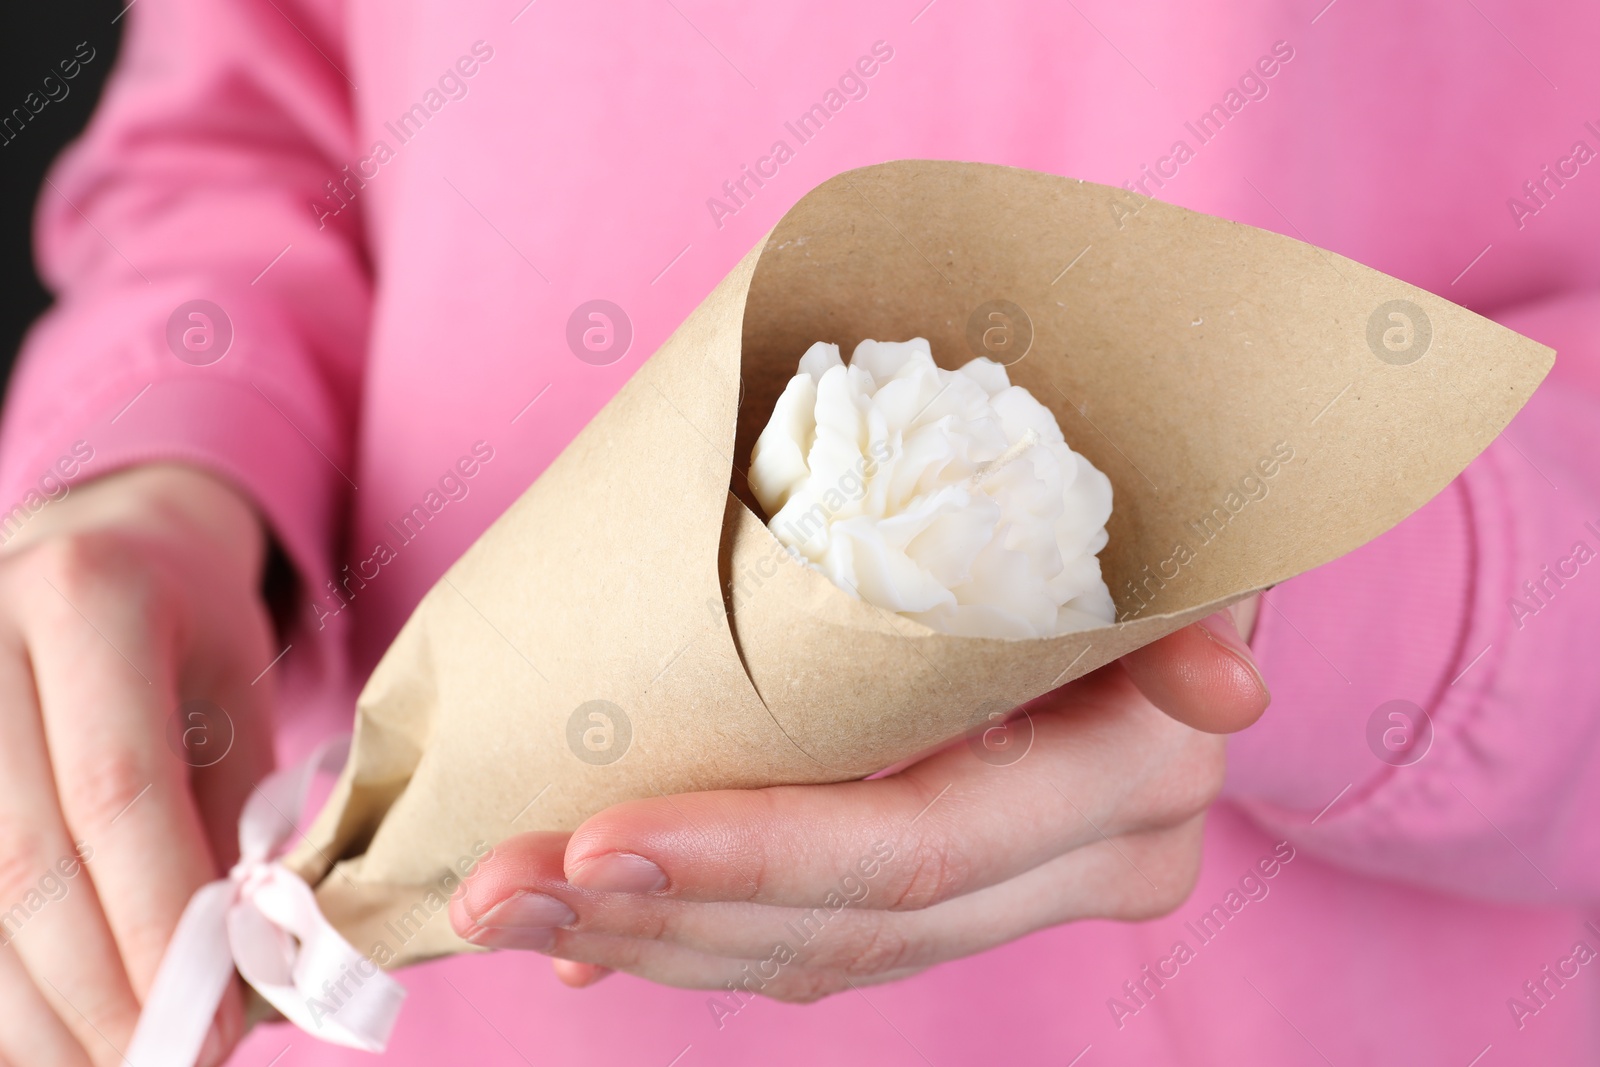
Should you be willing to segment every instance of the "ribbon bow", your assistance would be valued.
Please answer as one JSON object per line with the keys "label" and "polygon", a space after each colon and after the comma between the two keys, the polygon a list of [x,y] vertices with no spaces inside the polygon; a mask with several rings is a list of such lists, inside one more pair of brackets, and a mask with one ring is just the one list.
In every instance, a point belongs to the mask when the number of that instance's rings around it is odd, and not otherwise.
{"label": "ribbon bow", "polygon": [[135,1067],[193,1067],[234,971],[291,1022],[311,1035],[336,1044],[378,1053],[385,1049],[406,990],[352,946],[322,916],[310,887],[299,876],[273,858],[295,830],[312,776],[318,769],[337,773],[347,758],[350,742],[347,734],[324,743],[304,763],[270,774],[249,797],[239,821],[240,859],[226,878],[202,886],[189,901],[162,959],[125,1059]]}

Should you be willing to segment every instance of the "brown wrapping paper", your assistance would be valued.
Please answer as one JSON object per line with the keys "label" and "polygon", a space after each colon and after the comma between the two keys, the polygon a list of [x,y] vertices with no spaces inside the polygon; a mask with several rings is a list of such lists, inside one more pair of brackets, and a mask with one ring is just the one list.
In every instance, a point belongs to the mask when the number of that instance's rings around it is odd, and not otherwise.
{"label": "brown wrapping paper", "polygon": [[[1446,486],[1508,423],[1552,365],[1554,352],[1432,294],[1305,243],[1094,184],[986,164],[904,160],[847,172],[814,189],[744,258],[562,454],[424,597],[360,695],[352,754],[329,802],[288,862],[313,884],[329,920],[384,968],[472,948],[452,933],[443,906],[460,873],[503,837],[533,829],[566,830],[617,801],[674,792],[853,779],[919,753],[1244,596],[1342,555],[1388,529]],[[752,445],[800,356],[813,341],[902,340],[920,334],[945,368],[990,353],[1055,413],[1070,443],[1110,476],[1117,496],[1102,565],[1120,611],[1117,625],[1051,639],[998,640],[949,637],[865,604],[789,558],[755,513],[743,478]]]}

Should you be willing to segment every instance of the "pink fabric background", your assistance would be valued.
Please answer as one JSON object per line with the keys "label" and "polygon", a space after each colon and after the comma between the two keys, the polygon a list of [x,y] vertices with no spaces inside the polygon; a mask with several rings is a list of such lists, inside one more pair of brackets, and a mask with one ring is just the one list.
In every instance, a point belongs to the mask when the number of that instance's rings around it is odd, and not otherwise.
{"label": "pink fabric background", "polygon": [[[1232,741],[1229,788],[1208,822],[1205,870],[1192,899],[1168,919],[1061,927],[898,984],[802,1007],[757,1002],[718,1028],[702,993],[661,989],[622,975],[580,993],[557,986],[543,958],[510,954],[432,964],[402,974],[412,993],[387,1062],[1044,1064],[1575,1063],[1600,1060],[1600,967],[1586,966],[1519,1030],[1506,1002],[1581,940],[1599,951],[1600,831],[1595,828],[1600,567],[1587,567],[1519,630],[1506,601],[1600,522],[1600,166],[1589,162],[1520,226],[1506,202],[1581,140],[1600,152],[1599,12],[1592,5],[1262,0],[1233,4],[768,3],[463,0],[445,6],[370,0],[145,0],[129,12],[127,49],[93,128],[57,167],[39,205],[40,261],[62,302],[30,335],[0,439],[0,502],[16,501],[79,438],[96,451],[82,477],[154,457],[187,457],[233,478],[259,502],[311,591],[357,560],[479,440],[495,457],[323,632],[308,604],[278,672],[286,760],[346,723],[356,688],[425,588],[531,480],[757,238],[808,188],[846,167],[909,156],[993,161],[1117,184],[1141,175],[1280,40],[1294,56],[1158,193],[1163,199],[1312,241],[1465,303],[1560,349],[1558,370],[1511,429],[1448,491],[1388,537],[1269,594],[1255,641],[1276,701],[1264,720]],[[704,202],[757,157],[879,40],[894,57],[743,209],[718,228]],[[1218,937],[1120,1028],[1108,1002],[1284,839],[1296,856]],[[1434,716],[1435,748],[1415,767],[1388,768],[1365,747],[1367,716],[1396,697],[1419,702]],[[568,314],[593,297],[622,304],[636,329],[628,356],[603,369],[574,360],[563,339]],[[220,363],[189,367],[166,349],[167,316],[195,297],[222,305],[237,334]],[[300,1065],[368,1062],[278,1026],[252,1034],[234,1063]],[[387,128],[480,40],[494,52],[403,146]],[[320,228],[311,202],[381,137],[396,151],[346,208]]]}

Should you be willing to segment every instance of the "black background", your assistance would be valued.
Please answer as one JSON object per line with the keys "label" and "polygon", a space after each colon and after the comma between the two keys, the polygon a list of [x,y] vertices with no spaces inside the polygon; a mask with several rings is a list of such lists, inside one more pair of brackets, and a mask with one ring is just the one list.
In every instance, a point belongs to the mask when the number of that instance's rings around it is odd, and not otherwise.
{"label": "black background", "polygon": [[[50,299],[34,272],[31,235],[33,217],[47,167],[67,143],[81,132],[97,101],[116,54],[122,28],[124,3],[95,0],[47,0],[8,5],[4,28],[0,30],[0,118],[20,107],[30,119],[10,143],[0,143],[0,280],[5,298],[0,299],[0,369],[7,380],[16,351],[28,326],[47,307]],[[80,42],[88,42],[96,54],[67,85],[71,88],[65,99],[49,103],[35,116],[22,103],[31,91],[44,96],[43,79],[49,74],[60,75],[59,61],[72,58]]]}

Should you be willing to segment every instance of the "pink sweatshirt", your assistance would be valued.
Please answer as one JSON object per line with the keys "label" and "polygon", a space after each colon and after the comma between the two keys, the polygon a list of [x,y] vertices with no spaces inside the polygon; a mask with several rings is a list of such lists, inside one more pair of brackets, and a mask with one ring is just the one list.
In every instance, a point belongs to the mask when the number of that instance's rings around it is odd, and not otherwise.
{"label": "pink sweatshirt", "polygon": [[[347,724],[355,691],[418,598],[800,194],[841,169],[898,157],[974,158],[1140,188],[1166,200],[1310,240],[1467,304],[1561,350],[1558,368],[1515,424],[1436,501],[1369,547],[1270,592],[1254,641],[1276,701],[1259,725],[1232,739],[1228,789],[1209,817],[1204,873],[1190,901],[1162,921],[1065,925],[899,983],[802,1007],[759,1001],[720,1021],[707,996],[617,976],[586,992],[559,987],[543,957],[506,953],[416,967],[389,1062],[664,1064],[1483,1064],[1600,1062],[1600,774],[1600,461],[1600,8],[1575,4],[1336,2],[977,4],[966,0],[586,3],[474,0],[429,5],[377,0],[146,0],[129,11],[127,47],[93,127],[56,167],[39,203],[38,255],[60,302],[29,336],[0,441],[0,508],[57,493],[56,470],[80,479],[151,458],[185,458],[230,476],[257,500],[302,577],[307,597],[278,676],[284,760]],[[635,332],[626,356],[604,367],[575,359],[564,338],[572,310],[593,298],[623,306]],[[1368,747],[1369,720],[1392,699],[1425,707],[1435,736],[1420,763],[1391,767]],[[301,1065],[370,1062],[276,1025],[253,1033],[235,1063]],[[322,590],[347,565],[373,576],[347,606]],[[438,511],[404,542],[388,524],[434,493]],[[803,138],[788,124],[819,102],[836,108]],[[726,191],[747,165],[769,175],[748,197]],[[211,334],[184,304],[214,303]],[[469,455],[475,476],[447,477]]]}

